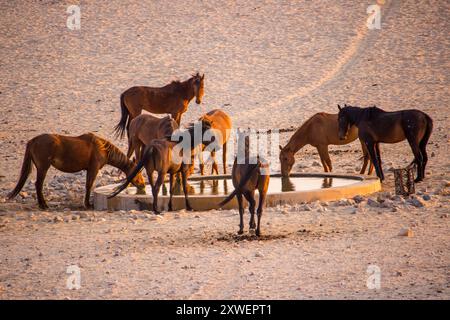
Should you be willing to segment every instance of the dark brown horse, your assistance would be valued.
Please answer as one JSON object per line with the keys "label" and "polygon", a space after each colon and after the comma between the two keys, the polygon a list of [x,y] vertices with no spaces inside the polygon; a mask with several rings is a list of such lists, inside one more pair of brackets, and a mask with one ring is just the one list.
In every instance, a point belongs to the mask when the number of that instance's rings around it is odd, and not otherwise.
{"label": "dark brown horse", "polygon": [[[44,180],[48,170],[51,166],[63,172],[71,173],[87,170],[86,181],[86,191],[84,204],[86,208],[90,208],[89,200],[91,189],[99,170],[106,164],[116,167],[126,174],[130,174],[135,167],[135,163],[129,160],[118,148],[108,141],[91,133],[88,133],[77,137],[65,136],[54,134],[42,134],[30,140],[27,144],[20,177],[15,189],[8,196],[9,200],[13,198],[21,191],[32,169],[33,162],[37,169],[37,177],[35,185],[39,205],[42,210],[48,208],[42,192]],[[145,188],[145,181],[140,173],[130,182],[140,189]]]}
{"label": "dark brown horse", "polygon": [[170,136],[178,128],[178,124],[169,116],[162,118],[158,118],[148,114],[141,114],[132,120],[130,123],[128,139],[128,148],[127,157],[130,158],[134,150],[137,162],[139,162],[142,154],[143,148],[153,140]]}
{"label": "dark brown horse", "polygon": [[138,86],[132,87],[123,92],[120,97],[121,113],[121,118],[119,124],[115,127],[115,131],[118,136],[123,137],[126,128],[128,132],[130,121],[139,115],[144,110],[157,114],[163,114],[167,113],[172,115],[176,122],[180,125],[182,114],[187,111],[189,102],[195,97],[197,105],[201,103],[204,92],[204,76],[198,73],[187,80],[182,82],[178,81],[174,81],[163,87],[154,87]]}
{"label": "dark brown horse", "polygon": [[342,108],[338,105],[339,111],[338,118],[340,139],[345,139],[349,129],[353,125],[358,126],[358,134],[360,139],[365,145],[367,149],[371,160],[375,167],[376,172],[380,180],[384,180],[384,176],[382,168],[379,143],[396,143],[407,140],[413,152],[418,169],[416,182],[422,181],[425,176],[425,169],[428,159],[426,148],[429,139],[433,128],[433,120],[425,113],[418,110],[404,110],[392,112],[387,112],[374,106],[366,108],[355,107],[346,105]]}
{"label": "dark brown horse", "polygon": [[[255,159],[249,158],[249,137],[245,136],[245,142],[244,161],[238,161],[237,156],[235,159],[232,170],[232,180],[235,190],[222,201],[219,205],[221,207],[230,201],[236,196],[238,201],[240,218],[240,222],[238,234],[242,234],[244,227],[243,216],[244,212],[243,201],[243,195],[249,203],[249,209],[251,216],[249,224],[251,230],[256,228],[256,235],[260,237],[260,224],[265,200],[268,188],[270,178],[269,171],[269,166],[267,162],[263,161],[258,157]],[[257,189],[259,193],[259,202],[257,210],[257,226],[255,223],[255,208],[256,204],[255,197],[255,190]]]}
{"label": "dark brown horse", "polygon": [[[187,177],[192,167],[194,159],[194,151],[203,139],[194,139],[194,124],[191,124],[186,130],[190,140],[189,150],[185,150],[190,153],[180,161],[175,161],[175,154],[179,153],[173,149],[179,143],[171,140],[171,136],[161,139],[155,139],[145,147],[142,157],[133,172],[130,173],[124,183],[115,189],[115,191],[107,198],[112,198],[125,189],[132,179],[145,167],[150,184],[152,188],[153,204],[153,210],[155,214],[159,214],[158,203],[158,195],[167,173],[169,174],[169,187],[170,197],[168,210],[172,212],[172,198],[174,191],[174,176],[180,172],[182,177],[182,182],[185,198],[186,210],[193,210],[188,199],[188,194]],[[201,128],[202,134],[211,128],[211,124],[205,120],[201,122]],[[153,173],[155,171],[159,174],[155,183],[153,179]],[[185,161],[186,157],[189,161]]]}

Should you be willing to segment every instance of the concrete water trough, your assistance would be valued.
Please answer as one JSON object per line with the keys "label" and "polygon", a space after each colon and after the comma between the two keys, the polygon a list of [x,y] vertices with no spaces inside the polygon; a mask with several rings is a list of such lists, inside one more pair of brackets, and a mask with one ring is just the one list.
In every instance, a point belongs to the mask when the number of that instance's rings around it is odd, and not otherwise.
{"label": "concrete water trough", "polygon": [[[304,202],[323,201],[330,201],[373,193],[382,189],[379,179],[372,176],[317,173],[291,173],[290,178],[282,178],[280,174],[272,174],[266,201],[266,206],[271,207],[282,204],[292,204]],[[217,209],[220,202],[234,189],[230,175],[220,175],[216,176],[193,176],[188,179],[189,198],[192,208],[199,211]],[[136,194],[136,189],[132,185],[113,198],[107,199],[117,185],[107,185],[94,189],[94,209],[99,210],[151,210],[152,199],[150,185],[146,189],[146,194]],[[181,187],[176,184],[173,199],[173,210],[179,210],[184,208],[184,195]],[[168,182],[164,183],[158,199],[158,205],[161,210],[166,211],[168,206]],[[224,208],[229,209],[238,207],[237,200],[233,199]]]}

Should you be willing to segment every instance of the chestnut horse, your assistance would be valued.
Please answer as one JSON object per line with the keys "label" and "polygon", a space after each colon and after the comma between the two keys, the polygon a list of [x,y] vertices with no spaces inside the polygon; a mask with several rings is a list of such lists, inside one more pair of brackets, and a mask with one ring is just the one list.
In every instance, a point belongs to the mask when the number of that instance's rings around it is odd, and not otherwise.
{"label": "chestnut horse", "polygon": [[[135,167],[135,163],[129,160],[118,148],[108,141],[91,133],[87,133],[76,137],[53,134],[42,134],[30,140],[27,144],[20,177],[15,189],[8,196],[9,200],[13,198],[21,191],[32,169],[33,162],[37,169],[37,177],[35,185],[39,205],[41,209],[47,209],[48,207],[42,192],[44,180],[48,170],[51,166],[63,172],[71,173],[87,170],[86,181],[86,191],[84,203],[86,208],[92,207],[89,203],[91,189],[99,170],[106,164],[116,167],[126,174],[130,174]],[[140,189],[145,188],[145,182],[142,175],[138,175],[130,182]]]}
{"label": "chestnut horse", "polygon": [[[249,136],[245,137],[244,161],[238,161],[237,157],[235,158],[232,170],[232,180],[235,190],[222,201],[219,205],[221,207],[230,201],[236,196],[239,207],[240,221],[238,234],[243,234],[244,224],[243,219],[244,209],[242,196],[244,196],[249,203],[249,210],[251,215],[249,225],[251,230],[256,228],[256,235],[261,236],[260,224],[265,200],[269,184],[270,177],[269,166],[267,162],[258,157],[252,159],[249,155]],[[255,196],[255,190],[258,190],[259,198],[257,212],[257,226],[255,223],[255,209],[256,205]],[[242,132],[238,134],[242,137]]]}
{"label": "chestnut horse", "polygon": [[375,167],[376,172],[381,181],[385,180],[382,169],[379,143],[397,143],[407,139],[415,158],[414,162],[418,165],[416,183],[423,180],[425,176],[425,169],[428,159],[426,148],[429,139],[433,128],[433,120],[425,113],[416,109],[387,112],[374,106],[366,108],[355,107],[346,105],[342,108],[338,105],[339,111],[338,117],[339,131],[339,138],[344,140],[347,137],[350,126],[354,126],[358,127],[358,134],[360,139],[365,145],[367,149],[371,160]]}
{"label": "chestnut horse", "polygon": [[[153,206],[153,210],[155,214],[159,214],[158,203],[158,195],[163,184],[166,174],[169,173],[169,187],[170,197],[168,210],[172,212],[172,198],[174,191],[174,176],[181,172],[182,182],[185,198],[186,210],[193,210],[189,203],[188,194],[187,177],[192,166],[194,157],[194,151],[202,139],[194,139],[194,124],[191,124],[186,130],[190,138],[190,153],[188,157],[189,161],[185,161],[185,157],[180,161],[175,161],[174,156],[178,152],[174,150],[178,143],[171,140],[171,135],[162,139],[155,139],[145,146],[141,159],[134,170],[128,175],[126,180],[122,185],[118,186],[108,198],[114,197],[127,187],[130,182],[145,167],[150,184],[152,188]],[[201,122],[201,127],[202,135],[212,127],[206,120]],[[153,179],[153,172],[157,170],[158,176],[155,183]]]}
{"label": "chestnut horse", "polygon": [[[223,111],[218,109],[214,109],[199,118],[200,121],[204,120],[208,120],[211,124],[212,131],[214,131],[214,143],[210,144],[207,149],[209,149],[214,145],[218,147],[222,148],[223,172],[226,175],[226,166],[227,144],[228,139],[229,139],[232,126],[232,121],[228,114]],[[218,168],[215,157],[216,147],[211,152],[211,157],[213,162],[212,167],[211,173],[212,175],[215,171],[218,175]],[[202,152],[199,152],[200,171],[202,176],[204,173],[204,168],[203,157]]]}
{"label": "chestnut horse", "polygon": [[[358,130],[356,126],[350,127],[346,138],[340,141],[338,127],[338,115],[321,112],[314,115],[305,122],[293,135],[285,147],[280,147],[280,152],[279,157],[281,165],[281,172],[284,177],[288,176],[295,161],[294,156],[300,149],[309,144],[317,148],[325,172],[332,172],[332,165],[328,150],[328,145],[344,145],[352,142],[358,138]],[[366,169],[369,157],[363,144],[362,144],[364,164],[360,172],[362,174]],[[373,166],[371,163],[367,174],[371,174],[373,170]]]}
{"label": "chestnut horse", "polygon": [[187,80],[182,82],[178,81],[174,81],[163,87],[154,87],[138,86],[132,87],[123,92],[120,97],[121,113],[121,117],[120,121],[115,128],[116,135],[122,138],[126,129],[128,131],[131,120],[141,114],[143,109],[156,114],[162,114],[167,113],[172,115],[176,122],[180,125],[182,114],[187,111],[189,102],[195,97],[197,105],[201,103],[204,92],[204,73],[201,77],[198,73]]}
{"label": "chestnut horse", "polygon": [[135,118],[130,122],[128,140],[128,148],[127,157],[130,158],[134,150],[137,162],[140,160],[144,146],[149,144],[152,140],[166,137],[170,137],[173,132],[178,129],[178,125],[175,120],[172,119],[170,115],[163,118],[158,118],[148,114],[141,114]]}

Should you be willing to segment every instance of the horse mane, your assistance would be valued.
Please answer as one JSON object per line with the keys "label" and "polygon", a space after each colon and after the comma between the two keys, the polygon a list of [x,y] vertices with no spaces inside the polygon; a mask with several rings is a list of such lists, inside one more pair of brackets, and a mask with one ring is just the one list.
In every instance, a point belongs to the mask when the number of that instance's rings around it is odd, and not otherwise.
{"label": "horse mane", "polygon": [[385,112],[385,111],[375,106],[375,105],[370,107],[362,108],[364,107],[355,106],[345,105],[345,108],[350,111],[351,116],[354,122],[357,123],[361,121],[362,120],[366,120],[372,118],[372,117]]}
{"label": "horse mane", "polygon": [[95,135],[94,136],[94,142],[100,151],[104,151],[107,154],[108,162],[116,164],[118,166],[122,166],[129,165],[131,161],[127,158],[125,154],[117,147],[113,144],[107,140],[102,138]]}

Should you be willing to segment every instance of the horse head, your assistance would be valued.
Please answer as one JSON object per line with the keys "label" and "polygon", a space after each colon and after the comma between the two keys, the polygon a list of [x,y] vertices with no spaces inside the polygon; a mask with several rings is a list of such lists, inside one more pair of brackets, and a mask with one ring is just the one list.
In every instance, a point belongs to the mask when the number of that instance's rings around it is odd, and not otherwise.
{"label": "horse head", "polygon": [[197,72],[196,74],[192,76],[191,81],[193,87],[194,93],[196,100],[195,100],[197,104],[200,104],[202,102],[202,98],[204,94],[204,75],[205,74],[201,75]]}

